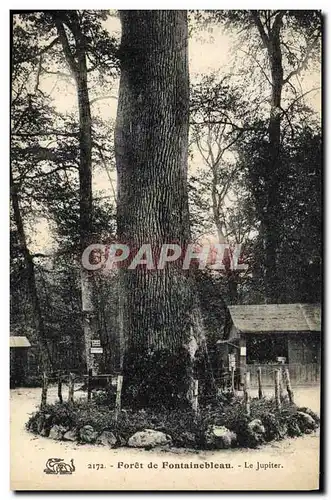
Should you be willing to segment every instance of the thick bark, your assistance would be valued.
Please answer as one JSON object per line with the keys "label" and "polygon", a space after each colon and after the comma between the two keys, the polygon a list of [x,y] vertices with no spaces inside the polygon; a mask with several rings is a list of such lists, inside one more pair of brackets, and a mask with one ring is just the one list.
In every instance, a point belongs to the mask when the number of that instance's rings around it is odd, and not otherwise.
{"label": "thick bark", "polygon": [[39,349],[42,366],[42,370],[47,373],[51,370],[52,364],[49,350],[45,333],[44,323],[41,311],[35,277],[35,272],[33,258],[29,250],[27,245],[24,227],[19,204],[19,197],[18,190],[13,178],[12,170],[10,168],[11,197],[14,220],[17,228],[17,231],[20,248],[23,256],[26,270],[27,282],[30,298],[35,329],[35,339],[37,342]]}
{"label": "thick bark", "polygon": [[[183,11],[122,11],[121,76],[115,138],[116,161],[118,176],[118,209],[117,218],[119,239],[130,246],[132,256],[142,244],[151,244],[154,258],[158,256],[162,243],[177,243],[184,249],[190,238],[187,187],[187,171],[189,88],[187,44],[187,13]],[[131,404],[145,406],[156,404],[172,405],[187,404],[190,397],[194,361],[202,329],[194,285],[190,272],[182,270],[182,260],[166,264],[165,270],[147,270],[144,264],[133,270],[122,267],[121,272],[122,295],[121,299],[123,332],[125,336],[124,375],[124,395]]]}
{"label": "thick bark", "polygon": [[[80,249],[82,253],[92,242],[93,229],[92,170],[92,133],[90,104],[87,75],[85,38],[80,29],[78,17],[72,12],[70,19],[67,23],[70,27],[75,41],[75,56],[73,54],[68,41],[61,15],[55,15],[55,22],[60,40],[67,63],[75,79],[76,84],[79,115],[79,145],[80,155],[79,174],[80,190],[79,194],[80,208]],[[91,368],[94,374],[97,370],[96,360],[90,350],[92,339],[98,337],[96,316],[93,298],[94,289],[93,274],[82,266],[81,271],[82,314],[87,371]]]}

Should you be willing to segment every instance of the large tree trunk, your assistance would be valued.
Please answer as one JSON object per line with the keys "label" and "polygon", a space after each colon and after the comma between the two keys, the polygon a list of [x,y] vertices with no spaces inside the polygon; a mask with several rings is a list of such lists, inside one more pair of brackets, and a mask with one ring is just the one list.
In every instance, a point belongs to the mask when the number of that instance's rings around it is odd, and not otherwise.
{"label": "large tree trunk", "polygon": [[[80,190],[79,195],[80,217],[80,247],[81,253],[92,243],[93,229],[92,171],[92,136],[91,115],[87,75],[86,55],[85,38],[81,31],[77,15],[72,11],[70,19],[63,21],[61,14],[55,14],[54,19],[67,63],[75,79],[77,91],[77,97],[79,113],[79,147],[80,155],[79,174]],[[87,369],[91,369],[94,374],[97,370],[97,364],[94,356],[91,352],[92,339],[98,338],[97,321],[93,298],[94,290],[93,272],[86,270],[82,265],[81,272],[82,315],[85,349],[85,354]],[[70,48],[64,27],[64,22],[70,27],[75,41],[76,50],[74,55]]]}
{"label": "large tree trunk", "polygon": [[[187,42],[187,13],[183,11],[121,11],[122,24],[121,61],[121,77],[115,137],[116,162],[118,175],[118,234],[120,241],[129,245],[132,257],[142,244],[151,244],[154,257],[158,255],[162,243],[178,243],[184,250],[190,238],[187,186],[187,167],[189,104],[189,84]],[[182,259],[166,264],[165,270],[147,270],[144,264],[133,270],[122,267],[121,272],[123,320],[123,330],[125,337],[124,376],[124,394],[126,401],[133,405],[148,406],[159,404],[170,406],[185,404],[190,400],[193,366],[202,332],[202,328],[196,294],[191,272],[182,270]]]}
{"label": "large tree trunk", "polygon": [[50,354],[45,333],[44,323],[41,311],[37,288],[35,277],[35,272],[33,258],[29,250],[27,245],[24,227],[19,204],[19,197],[17,187],[13,178],[12,170],[10,168],[11,197],[14,220],[17,228],[18,239],[22,255],[23,255],[26,271],[27,284],[29,292],[35,329],[35,339],[38,345],[42,366],[43,372],[49,372],[52,366]]}

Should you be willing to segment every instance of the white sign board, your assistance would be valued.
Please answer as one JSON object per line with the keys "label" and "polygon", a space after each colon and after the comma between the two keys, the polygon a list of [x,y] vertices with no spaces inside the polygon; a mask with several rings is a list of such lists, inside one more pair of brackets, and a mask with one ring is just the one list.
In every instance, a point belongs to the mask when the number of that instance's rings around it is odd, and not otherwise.
{"label": "white sign board", "polygon": [[240,347],[240,355],[242,356],[246,356],[246,347]]}
{"label": "white sign board", "polygon": [[92,347],[100,347],[101,345],[101,341],[99,340],[93,340],[91,341]]}
{"label": "white sign board", "polygon": [[102,354],[103,352],[103,348],[101,347],[91,347],[90,351],[92,355],[93,354]]}

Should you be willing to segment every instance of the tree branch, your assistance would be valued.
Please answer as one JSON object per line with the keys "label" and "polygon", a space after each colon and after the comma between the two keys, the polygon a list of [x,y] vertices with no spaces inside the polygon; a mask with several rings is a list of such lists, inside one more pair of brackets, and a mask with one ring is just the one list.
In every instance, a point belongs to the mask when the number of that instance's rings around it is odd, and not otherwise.
{"label": "tree branch", "polygon": [[59,42],[60,38],[58,37],[57,37],[49,44],[32,56],[26,57],[15,61],[16,64],[22,64],[22,63],[30,61],[35,58],[39,56],[40,56],[48,51],[55,45]]}
{"label": "tree branch", "polygon": [[69,43],[63,24],[55,14],[54,16],[54,21],[59,35],[59,39],[62,45],[65,57],[69,66],[75,78],[77,77],[78,69],[79,69],[75,59],[71,51]]}
{"label": "tree branch", "polygon": [[111,187],[113,194],[113,196],[116,203],[117,199],[115,190],[112,179],[111,178],[108,167],[103,154],[101,146],[98,143],[94,142],[99,152],[100,157],[106,171]]}
{"label": "tree branch", "polygon": [[284,85],[289,82],[289,81],[292,77],[296,75],[300,75],[301,71],[305,68],[308,62],[311,53],[317,44],[318,40],[319,40],[320,34],[318,33],[312,42],[307,46],[307,50],[305,56],[296,69],[291,71],[287,77],[283,80],[283,85]]}
{"label": "tree branch", "polygon": [[48,131],[43,131],[27,133],[14,132],[13,131],[12,136],[17,137],[26,138],[42,136],[49,136],[53,135],[63,137],[78,137],[80,133],[76,132],[62,132],[54,130],[50,130]]}
{"label": "tree branch", "polygon": [[264,46],[267,50],[269,47],[269,38],[266,32],[265,31],[260,18],[258,14],[258,11],[254,10],[252,10],[250,11],[255,24],[260,34]]}
{"label": "tree branch", "polygon": [[25,176],[25,179],[31,180],[46,176],[51,175],[57,172],[65,170],[66,171],[69,169],[74,169],[78,171],[79,170],[78,167],[74,166],[75,165],[71,165],[69,166],[61,166],[54,168],[54,169],[47,172],[41,172],[38,174],[31,176]]}
{"label": "tree branch", "polygon": [[256,58],[251,54],[242,49],[240,49],[238,50],[242,52],[246,55],[252,58],[258,66],[263,74],[270,85],[272,85],[272,83],[268,76],[264,70],[262,66]]}
{"label": "tree branch", "polygon": [[316,88],[311,89],[308,91],[302,94],[293,101],[292,102],[288,107],[285,112],[287,113],[296,103],[298,101],[303,98],[310,93],[316,91],[320,90],[320,87],[316,87]]}
{"label": "tree branch", "polygon": [[94,98],[90,100],[90,105],[92,105],[97,102],[103,100],[109,99],[113,99],[118,100],[118,98],[117,96],[109,95],[104,95],[106,96],[102,96]]}
{"label": "tree branch", "polygon": [[73,77],[73,75],[59,71],[50,71],[42,67],[42,70],[44,74],[51,75],[59,76],[68,79],[72,79]]}
{"label": "tree branch", "polygon": [[285,11],[279,11],[276,15],[275,20],[273,24],[272,29],[273,34],[279,35],[280,29],[282,25],[282,21],[285,13]]}

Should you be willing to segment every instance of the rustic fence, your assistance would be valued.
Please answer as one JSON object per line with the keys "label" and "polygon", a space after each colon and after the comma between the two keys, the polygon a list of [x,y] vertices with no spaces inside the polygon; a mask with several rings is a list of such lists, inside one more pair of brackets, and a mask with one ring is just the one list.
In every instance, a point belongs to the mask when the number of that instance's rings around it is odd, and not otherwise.
{"label": "rustic fence", "polygon": [[[43,379],[40,408],[42,409],[46,407],[49,385],[53,382],[57,382],[57,395],[59,403],[63,404],[64,399],[62,390],[63,384],[68,384],[68,394],[67,399],[69,403],[74,403],[75,383],[77,381],[81,382],[86,380],[87,400],[90,401],[94,389],[100,388],[108,390],[110,394],[114,379],[116,380],[116,391],[114,408],[115,410],[115,419],[116,421],[121,410],[121,399],[123,376],[119,374],[115,375],[109,374],[93,375],[91,369],[87,374],[75,374],[71,372],[67,374],[61,373],[54,373],[49,374],[43,373]],[[292,403],[294,403],[294,393],[292,387],[289,367],[277,365],[272,372],[274,388],[274,395],[277,408],[281,410],[282,402],[286,397]],[[252,375],[254,372],[257,382],[257,394],[259,399],[264,398],[264,393],[263,388],[268,385],[265,378],[264,380],[262,367],[255,367],[255,372],[251,368],[245,372],[244,383],[243,398],[246,414],[250,417],[251,388],[252,390]],[[196,417],[199,412],[199,384],[198,380],[194,380],[192,398],[192,408]],[[229,388],[235,395],[235,371],[233,367],[230,373],[230,377],[226,376],[226,380],[231,382]],[[268,374],[270,377],[270,365],[268,365],[269,369]],[[100,386],[101,379],[104,383]]]}
{"label": "rustic fence", "polygon": [[[274,397],[277,409],[280,410],[285,399],[287,399],[290,403],[294,404],[294,394],[291,383],[289,369],[285,367],[279,368],[279,366],[273,371],[274,393]],[[250,416],[251,387],[250,378],[251,380],[251,372],[249,371],[245,372],[244,394],[245,413]],[[263,378],[261,372],[261,367],[258,367],[256,371],[258,386],[258,398],[261,399],[264,397],[264,391]]]}
{"label": "rustic fence", "polygon": [[[268,364],[268,377],[265,377],[261,366],[249,366],[244,375],[243,385],[240,390],[236,390],[234,370],[233,367],[230,373],[226,373],[219,377],[217,386],[220,392],[225,391],[230,391],[238,396],[243,396],[243,402],[247,416],[250,416],[251,397],[262,399],[265,395],[264,389],[271,386],[270,382],[272,379],[272,384],[274,388],[274,398],[277,408],[280,410],[284,401],[287,400],[291,403],[294,403],[294,392],[292,386],[289,368],[285,365],[278,364],[271,368]],[[252,385],[252,380],[256,383]]]}
{"label": "rustic fence", "polygon": [[116,419],[121,410],[121,398],[123,378],[122,374],[103,374],[93,375],[91,370],[89,370],[88,374],[53,372],[49,374],[43,373],[43,378],[40,409],[44,408],[47,403],[47,397],[50,384],[57,384],[57,394],[58,402],[62,404],[64,402],[63,391],[63,385],[68,385],[68,391],[67,400],[70,404],[74,402],[75,386],[77,391],[77,384],[86,384],[82,386],[87,393],[87,401],[91,400],[93,390],[98,389],[105,389],[109,394],[113,393],[113,386],[116,385],[115,400],[115,417]]}
{"label": "rustic fence", "polygon": [[293,386],[302,385],[312,385],[319,384],[320,380],[320,365],[316,363],[311,364],[286,364],[282,365],[276,364],[246,365],[246,371],[250,371],[251,383],[251,387],[258,387],[258,374],[257,369],[260,368],[260,376],[262,377],[264,386],[274,386],[274,371],[277,369],[288,369],[290,377]]}
{"label": "rustic fence", "polygon": [[[121,411],[121,402],[123,378],[122,374],[105,374],[93,375],[91,370],[89,370],[88,374],[71,373],[53,372],[49,374],[43,373],[41,399],[40,409],[44,409],[47,404],[47,398],[49,394],[50,385],[57,384],[57,396],[59,404],[63,404],[64,400],[63,393],[63,384],[68,385],[68,391],[67,400],[70,404],[74,402],[75,384],[86,381],[86,387],[83,388],[87,391],[87,400],[90,401],[93,389],[104,389],[110,393],[112,392],[112,387],[116,384],[115,400],[114,402],[115,416],[116,421]],[[199,385],[199,381],[194,379],[192,399],[192,408],[196,417],[199,413],[199,405],[198,401]],[[100,386],[100,381],[105,382]]]}

